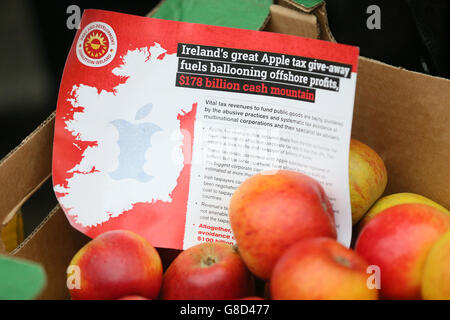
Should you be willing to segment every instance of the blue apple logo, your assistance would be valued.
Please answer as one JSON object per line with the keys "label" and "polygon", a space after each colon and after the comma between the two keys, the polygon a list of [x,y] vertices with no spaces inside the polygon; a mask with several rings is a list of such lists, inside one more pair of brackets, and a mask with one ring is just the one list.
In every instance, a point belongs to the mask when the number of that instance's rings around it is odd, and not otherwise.
{"label": "blue apple logo", "polygon": [[[118,130],[119,138],[117,142],[120,148],[119,159],[119,165],[117,170],[109,173],[110,177],[115,180],[132,179],[142,182],[149,182],[153,177],[145,173],[143,169],[145,162],[145,154],[149,147],[151,147],[151,138],[154,133],[163,130],[157,125],[150,122],[135,124],[128,121],[119,119],[110,122]],[[137,111],[135,118],[135,120],[141,120],[147,116],[152,110],[152,104],[146,104]]]}

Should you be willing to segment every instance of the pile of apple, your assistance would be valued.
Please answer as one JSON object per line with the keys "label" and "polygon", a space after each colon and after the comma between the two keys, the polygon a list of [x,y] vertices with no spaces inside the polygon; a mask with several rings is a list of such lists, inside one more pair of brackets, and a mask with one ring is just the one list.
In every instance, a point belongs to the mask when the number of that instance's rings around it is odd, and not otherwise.
{"label": "pile of apple", "polygon": [[352,139],[349,158],[350,186],[354,239],[349,249],[338,242],[334,215],[330,202],[321,185],[315,180],[301,173],[283,170],[260,173],[244,181],[235,192],[229,205],[229,220],[238,245],[234,246],[219,242],[200,244],[183,251],[156,249],[142,237],[129,231],[120,230],[107,232],[92,240],[76,254],[70,264],[80,270],[79,286],[70,288],[71,299],[310,299],[450,299],[450,214],[444,207],[422,196],[409,193],[394,194],[380,198],[387,184],[386,167],[377,153],[365,144]]}

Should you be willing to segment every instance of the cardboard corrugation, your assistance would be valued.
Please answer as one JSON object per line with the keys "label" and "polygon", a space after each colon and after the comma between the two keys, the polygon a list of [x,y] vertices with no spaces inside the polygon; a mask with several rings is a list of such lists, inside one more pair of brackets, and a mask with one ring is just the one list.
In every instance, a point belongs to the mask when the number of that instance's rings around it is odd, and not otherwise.
{"label": "cardboard corrugation", "polygon": [[[52,149],[54,130],[54,123],[55,113],[53,113],[18,146],[0,161],[0,185],[4,186],[0,190],[0,221],[9,221],[22,205],[51,175]],[[51,282],[47,285],[46,289],[39,298],[43,299],[60,299],[69,298],[65,283],[66,276],[65,271],[73,255],[88,241],[87,237],[71,227],[60,207],[56,206],[39,226],[14,250],[10,254],[14,256],[34,261],[42,264]],[[2,243],[3,253],[6,253],[4,248]]]}
{"label": "cardboard corrugation", "polygon": [[[352,136],[366,143],[376,150],[386,162],[389,178],[386,194],[406,191],[419,193],[445,206],[450,208],[450,172],[449,168],[450,148],[450,80],[408,71],[362,57],[359,62]],[[51,172],[51,159],[54,124],[54,113],[46,121],[0,163],[0,222],[9,215],[47,179]],[[40,299],[68,299],[66,284],[66,269],[71,258],[88,239],[70,226],[62,210],[57,206],[41,224],[12,254],[19,257],[39,262],[45,267],[49,281],[46,289],[41,295]],[[276,32],[288,32],[295,35],[314,37],[334,41],[328,27],[324,3],[306,12],[299,6],[293,6],[291,0],[281,0],[271,7],[271,17],[264,30]]]}
{"label": "cardboard corrugation", "polygon": [[27,238],[24,242],[11,253],[13,256],[37,262],[43,266],[46,272],[48,281],[46,288],[39,297],[39,299],[69,299],[69,294],[66,284],[66,270],[72,258],[75,254],[89,239],[84,235],[71,227],[62,209],[57,205],[36,229]]}
{"label": "cardboard corrugation", "polygon": [[[2,186],[0,194],[0,229],[5,224],[12,219],[14,214],[18,211],[23,203],[47,180],[51,172],[52,141],[54,128],[54,114],[53,114],[46,120],[18,146],[0,161],[0,185]],[[0,251],[4,250],[3,244],[0,244]]]}

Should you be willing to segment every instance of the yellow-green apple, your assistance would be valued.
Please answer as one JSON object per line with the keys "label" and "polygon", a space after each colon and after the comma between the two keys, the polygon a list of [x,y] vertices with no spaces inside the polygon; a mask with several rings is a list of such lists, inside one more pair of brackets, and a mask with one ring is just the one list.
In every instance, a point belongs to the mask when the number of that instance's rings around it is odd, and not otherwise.
{"label": "yellow-green apple", "polygon": [[287,250],[280,258],[275,265],[270,282],[271,298],[277,300],[373,300],[378,299],[378,292],[376,288],[371,289],[367,284],[369,264],[357,253],[334,240],[329,238],[310,238],[298,242]]}
{"label": "yellow-green apple", "polygon": [[235,299],[254,295],[254,279],[242,260],[236,247],[220,242],[207,242],[192,247],[180,253],[171,264],[164,274],[160,298],[167,300],[212,300]]}
{"label": "yellow-green apple", "polygon": [[265,280],[269,279],[274,265],[282,253],[291,245],[304,238],[326,236],[324,237],[336,238],[336,230],[333,211],[327,196],[319,182],[312,178],[299,172],[284,170],[275,170],[277,171],[259,173],[245,180],[234,193],[230,201],[229,212],[230,223],[242,258],[252,273],[258,277]]}
{"label": "yellow-green apple", "polygon": [[426,259],[423,273],[422,284],[422,298],[428,300],[450,300],[450,231],[449,231],[441,237],[432,247]]}
{"label": "yellow-green apple", "polygon": [[131,295],[138,295],[150,299],[157,298],[162,282],[162,266],[160,258],[155,248],[145,239],[134,232],[123,230],[116,230],[103,233],[89,242],[75,254],[70,264],[71,269],[76,271],[67,277],[80,277],[72,283],[80,285],[69,286],[69,290],[73,300],[112,300]]}
{"label": "yellow-green apple", "polygon": [[349,157],[349,181],[352,217],[352,222],[354,226],[367,211],[371,206],[383,193],[387,184],[387,171],[384,163],[381,157],[371,148],[367,145],[355,139],[351,139]]}
{"label": "yellow-green apple", "polygon": [[449,211],[439,204],[421,195],[413,193],[397,193],[385,196],[377,200],[373,206],[367,212],[361,220],[358,226],[358,229],[361,230],[367,222],[371,220],[375,216],[382,211],[393,206],[401,204],[412,203],[420,203],[429,205],[445,213],[450,214]]}
{"label": "yellow-green apple", "polygon": [[430,206],[422,204],[401,204],[386,209],[370,220],[361,231],[356,242],[355,250],[367,260],[369,264],[379,266],[381,274],[381,297],[385,299],[421,299],[421,284],[425,261],[430,249],[439,237],[450,229],[450,216]]}

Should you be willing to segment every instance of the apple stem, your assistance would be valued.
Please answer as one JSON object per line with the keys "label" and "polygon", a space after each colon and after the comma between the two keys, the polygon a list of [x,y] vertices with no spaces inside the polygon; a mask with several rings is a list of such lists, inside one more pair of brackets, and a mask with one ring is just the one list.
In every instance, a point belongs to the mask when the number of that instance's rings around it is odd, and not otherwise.
{"label": "apple stem", "polygon": [[202,261],[204,262],[203,263],[208,266],[209,266],[215,263],[216,262],[214,258],[208,257]]}
{"label": "apple stem", "polygon": [[347,267],[350,267],[351,266],[350,261],[343,257],[337,256],[335,258],[336,262],[338,262],[338,263]]}

